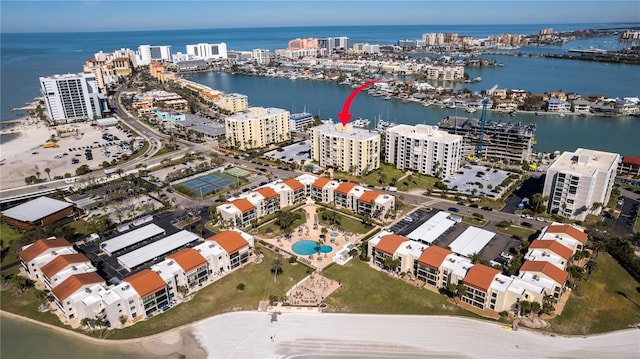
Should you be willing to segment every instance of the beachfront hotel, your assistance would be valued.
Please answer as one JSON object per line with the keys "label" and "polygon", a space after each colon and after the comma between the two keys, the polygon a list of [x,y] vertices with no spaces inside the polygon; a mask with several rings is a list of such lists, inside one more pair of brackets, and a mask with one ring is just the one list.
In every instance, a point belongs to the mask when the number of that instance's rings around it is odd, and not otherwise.
{"label": "beachfront hotel", "polygon": [[574,152],[565,152],[557,158],[551,166],[547,169],[543,192],[543,196],[548,196],[549,200],[547,209],[550,214],[557,214],[570,219],[584,220],[588,213],[599,214],[603,206],[608,203],[614,183],[618,165],[620,161],[620,155],[615,153],[579,148]]}
{"label": "beachfront hotel", "polygon": [[436,177],[445,177],[453,175],[461,166],[462,146],[463,140],[462,136],[450,134],[433,126],[419,124],[414,126],[402,125],[393,126],[386,131],[385,136],[386,162],[394,164],[398,169],[409,170]]}
{"label": "beachfront hotel", "polygon": [[226,136],[229,146],[236,147],[242,150],[265,147],[271,144],[282,142],[290,139],[291,134],[289,128],[290,115],[289,111],[277,108],[250,107],[247,111],[230,116],[225,119]]}
{"label": "beachfront hotel", "polygon": [[149,65],[152,61],[159,62],[172,62],[171,47],[167,45],[163,46],[140,45],[136,53],[136,57],[135,66],[144,66]]}
{"label": "beachfront hotel", "polygon": [[339,171],[361,176],[366,174],[380,167],[380,134],[366,129],[354,128],[352,124],[348,124],[344,126],[340,124],[326,123],[310,129],[312,144],[311,155],[313,160],[317,161],[321,167],[328,168],[333,168]]}
{"label": "beachfront hotel", "polygon": [[[527,124],[487,121],[484,128],[484,134],[482,151],[481,156],[500,160],[517,161],[529,161],[532,155],[533,145],[535,141],[536,124]],[[463,136],[463,142],[462,155],[467,156],[476,155],[477,145],[481,130],[480,121],[475,118],[448,116],[438,123],[438,128],[452,134]]]}
{"label": "beachfront hotel", "polygon": [[198,44],[186,45],[186,54],[192,56],[197,59],[210,60],[227,59],[227,48],[226,43],[208,44],[210,43],[200,43]]}
{"label": "beachfront hotel", "polygon": [[42,96],[44,97],[45,104],[50,117],[53,121],[63,123],[78,121],[91,120],[102,116],[103,109],[107,109],[104,94],[100,92],[100,89],[93,73],[79,73],[77,74],[69,74],[48,76],[39,78]]}

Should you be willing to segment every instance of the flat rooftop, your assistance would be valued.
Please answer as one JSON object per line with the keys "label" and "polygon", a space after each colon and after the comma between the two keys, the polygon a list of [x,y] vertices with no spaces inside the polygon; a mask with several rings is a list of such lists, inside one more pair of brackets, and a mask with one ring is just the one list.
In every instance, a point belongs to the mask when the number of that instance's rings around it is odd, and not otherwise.
{"label": "flat rooftop", "polygon": [[456,223],[449,218],[450,213],[444,211],[440,211],[406,236],[408,239],[424,242],[431,244]]}
{"label": "flat rooftop", "polygon": [[33,222],[41,219],[73,206],[73,204],[43,196],[9,209],[2,212],[3,215],[10,218],[24,222]]}
{"label": "flat rooftop", "polygon": [[165,230],[154,224],[150,224],[126,233],[101,243],[100,248],[105,252],[110,255],[118,251],[126,248],[161,234],[165,234]]}
{"label": "flat rooftop", "polygon": [[409,137],[415,139],[434,139],[452,141],[458,140],[462,140],[462,136],[458,135],[450,134],[446,131],[442,130],[439,130],[437,126],[433,126],[421,124],[418,124],[414,126],[404,124],[400,124],[387,129],[387,133],[396,133],[406,137]]}
{"label": "flat rooftop", "polygon": [[305,140],[285,147],[281,147],[275,150],[267,152],[264,156],[275,160],[279,160],[285,162],[292,162],[301,163],[311,158],[311,150],[312,144],[310,140]]}
{"label": "flat rooftop", "polygon": [[470,226],[450,244],[450,250],[464,256],[469,257],[475,253],[479,253],[489,242],[495,235],[495,233],[481,229],[476,227]]}
{"label": "flat rooftop", "polygon": [[373,138],[379,138],[379,133],[371,130],[356,128],[351,124],[344,126],[340,123],[336,124],[332,123],[326,123],[312,128],[312,130],[317,130],[320,134],[325,135],[331,137],[339,137],[348,139],[352,139],[356,140],[361,141],[367,140]]}
{"label": "flat rooftop", "polygon": [[555,160],[553,164],[549,167],[549,171],[554,170],[564,172],[580,173],[581,174],[592,175],[596,171],[607,171],[619,162],[620,158],[619,154],[607,152],[588,149],[579,148],[574,152],[565,152]]}
{"label": "flat rooftop", "polygon": [[187,244],[195,241],[199,239],[198,236],[190,232],[184,230],[133,251],[118,257],[120,264],[131,270],[136,267],[147,262],[164,255]]}

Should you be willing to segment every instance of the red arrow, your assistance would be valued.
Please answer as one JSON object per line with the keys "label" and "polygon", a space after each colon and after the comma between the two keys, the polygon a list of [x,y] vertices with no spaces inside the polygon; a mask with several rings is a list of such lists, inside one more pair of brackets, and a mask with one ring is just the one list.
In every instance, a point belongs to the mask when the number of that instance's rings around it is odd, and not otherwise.
{"label": "red arrow", "polygon": [[349,111],[351,104],[355,98],[358,94],[360,92],[367,87],[378,81],[383,80],[380,78],[365,83],[354,90],[349,96],[345,102],[343,106],[342,111],[338,113],[338,117],[339,117],[343,126],[346,126],[352,116],[352,115]]}

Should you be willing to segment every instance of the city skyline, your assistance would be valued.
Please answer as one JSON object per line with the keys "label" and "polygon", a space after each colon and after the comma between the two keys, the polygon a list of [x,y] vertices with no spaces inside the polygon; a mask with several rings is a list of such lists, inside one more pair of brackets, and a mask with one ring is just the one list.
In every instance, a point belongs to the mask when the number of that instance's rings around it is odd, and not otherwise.
{"label": "city skyline", "polygon": [[[3,33],[38,32],[81,32],[192,29],[239,28],[270,27],[371,25],[487,25],[581,23],[622,23],[637,22],[640,17],[640,3],[636,1],[496,1],[402,1],[398,2],[380,1],[344,1],[263,1],[219,1],[161,2],[141,1],[130,2],[118,1],[109,2],[103,1],[4,1],[0,3],[1,13],[1,29]],[[139,16],[144,12],[146,16]]]}

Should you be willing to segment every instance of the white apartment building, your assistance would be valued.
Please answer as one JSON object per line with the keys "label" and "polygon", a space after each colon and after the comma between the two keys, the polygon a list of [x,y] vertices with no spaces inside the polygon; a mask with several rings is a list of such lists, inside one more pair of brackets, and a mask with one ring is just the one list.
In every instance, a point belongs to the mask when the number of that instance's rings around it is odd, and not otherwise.
{"label": "white apartment building", "polygon": [[218,107],[222,109],[231,113],[235,113],[247,111],[248,107],[248,98],[246,95],[235,93],[228,93],[219,95]]}
{"label": "white apartment building", "polygon": [[420,124],[413,126],[401,124],[390,128],[386,132],[385,141],[386,157],[385,162],[394,164],[398,169],[409,170],[436,177],[444,177],[453,175],[460,167],[464,137],[439,130],[434,126]]}
{"label": "white apartment building", "polygon": [[226,137],[229,145],[240,148],[242,150],[253,148],[265,147],[271,144],[285,141],[290,139],[290,112],[282,109],[274,108],[251,107],[246,112],[233,115],[225,119]]}
{"label": "white apartment building", "polygon": [[459,80],[464,78],[464,66],[460,65],[453,65],[449,66],[428,66],[425,72],[427,79],[442,80],[447,80],[451,81],[454,80]]}
{"label": "white apartment building", "polygon": [[44,98],[47,110],[52,120],[59,122],[70,122],[82,120],[92,119],[96,117],[101,117],[102,111],[105,106],[104,101],[104,96],[100,91],[94,74],[90,73],[79,73],[75,74],[55,75],[47,77],[40,77],[41,92]]}
{"label": "white apartment building", "polygon": [[344,126],[340,124],[326,123],[321,125],[311,128],[311,136],[312,144],[311,155],[314,161],[318,161],[320,166],[325,168],[330,167],[340,171],[358,175],[363,175],[380,167],[380,134],[366,129],[354,128],[352,124],[348,124]]}
{"label": "white apartment building", "polygon": [[136,66],[144,66],[149,65],[152,61],[161,62],[172,62],[171,46],[160,46],[144,45],[140,45],[136,54]]}
{"label": "white apartment building", "polygon": [[252,52],[252,57],[255,62],[259,64],[268,64],[271,58],[270,50],[266,49],[253,49]]}
{"label": "white apartment building", "polygon": [[[549,213],[556,214],[573,219],[584,220],[587,214],[591,213],[598,214],[602,208],[609,200],[613,186],[618,165],[620,161],[620,154],[579,148],[574,152],[565,152],[547,169],[543,195],[549,197],[548,208]],[[601,206],[593,205],[598,202]]]}
{"label": "white apartment building", "polygon": [[188,45],[186,45],[186,49],[187,55],[190,55],[197,59],[212,60],[227,59],[227,48],[226,43],[221,43],[215,44],[203,43]]}

